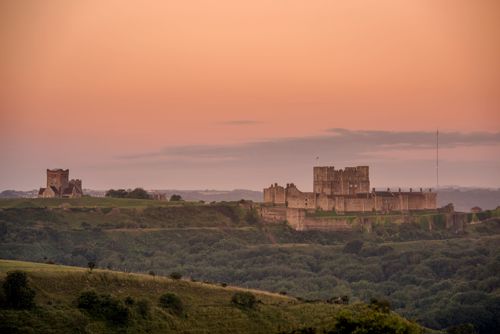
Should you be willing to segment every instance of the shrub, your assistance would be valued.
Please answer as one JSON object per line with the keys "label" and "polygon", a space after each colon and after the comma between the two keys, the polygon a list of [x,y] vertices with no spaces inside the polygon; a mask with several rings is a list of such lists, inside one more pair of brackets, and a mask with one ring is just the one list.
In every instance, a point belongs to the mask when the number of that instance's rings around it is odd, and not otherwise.
{"label": "shrub", "polygon": [[95,267],[96,266],[95,262],[91,261],[89,262],[88,263],[88,267],[90,271],[91,273],[92,271]]}
{"label": "shrub", "polygon": [[138,314],[145,318],[150,314],[150,302],[146,299],[139,299],[141,300],[137,301],[136,306]]}
{"label": "shrub", "polygon": [[155,276],[156,275],[154,271],[150,270],[152,271],[149,271],[149,275],[151,276]]}
{"label": "shrub", "polygon": [[180,280],[182,278],[182,274],[178,272],[173,272],[168,276],[172,279],[176,280]]}
{"label": "shrub", "polygon": [[126,305],[133,305],[135,302],[136,301],[132,298],[134,297],[128,296],[127,296],[124,301]]}
{"label": "shrub", "polygon": [[248,210],[245,216],[245,221],[249,224],[255,224],[259,222],[259,217],[255,209],[251,209],[249,210]]}
{"label": "shrub", "polygon": [[183,200],[181,196],[176,194],[174,194],[170,197],[170,201],[181,201]]}
{"label": "shrub", "polygon": [[224,282],[220,284],[222,287],[227,287],[227,283],[224,283]]}
{"label": "shrub", "polygon": [[361,250],[363,246],[363,241],[361,240],[353,240],[348,242],[347,242],[344,247],[343,250],[344,253],[349,253],[358,254]]}
{"label": "shrub", "polygon": [[446,333],[449,334],[475,334],[477,333],[472,324],[468,323],[464,324],[450,327],[446,329]]}
{"label": "shrub", "polygon": [[235,292],[231,298],[231,302],[237,306],[242,308],[251,309],[255,308],[257,303],[257,299],[256,298],[252,293],[248,292]]}
{"label": "shrub", "polygon": [[184,311],[184,307],[182,302],[181,300],[176,294],[172,293],[165,293],[160,297],[159,301],[159,305],[177,315],[182,315]]}
{"label": "shrub", "polygon": [[8,273],[6,278],[3,284],[3,291],[5,300],[4,302],[6,306],[16,309],[27,309],[31,308],[35,306],[34,299],[35,295],[35,291],[28,286],[28,281],[27,274],[22,271],[14,271]]}
{"label": "shrub", "polygon": [[93,291],[87,291],[81,293],[77,300],[77,304],[78,308],[86,310],[91,316],[98,318],[103,318],[112,323],[119,324],[126,324],[129,318],[129,309],[125,306],[119,300],[114,298],[109,295],[100,294],[100,295]]}
{"label": "shrub", "polygon": [[370,301],[370,306],[374,309],[381,312],[385,313],[389,313],[391,309],[391,305],[389,301],[385,299],[373,298]]}

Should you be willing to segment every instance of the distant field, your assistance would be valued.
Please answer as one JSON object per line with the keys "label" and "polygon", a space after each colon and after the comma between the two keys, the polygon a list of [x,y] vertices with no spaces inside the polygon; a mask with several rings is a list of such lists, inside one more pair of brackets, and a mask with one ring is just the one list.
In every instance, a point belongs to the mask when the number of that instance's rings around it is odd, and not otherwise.
{"label": "distant field", "polygon": [[0,199],[0,208],[42,208],[47,207],[51,208],[62,207],[92,207],[107,208],[111,207],[122,208],[162,207],[168,206],[191,205],[203,205],[198,202],[174,202],[150,200],[113,198],[105,197],[83,197],[81,198],[73,198],[69,199],[55,198],[27,198],[5,199]]}

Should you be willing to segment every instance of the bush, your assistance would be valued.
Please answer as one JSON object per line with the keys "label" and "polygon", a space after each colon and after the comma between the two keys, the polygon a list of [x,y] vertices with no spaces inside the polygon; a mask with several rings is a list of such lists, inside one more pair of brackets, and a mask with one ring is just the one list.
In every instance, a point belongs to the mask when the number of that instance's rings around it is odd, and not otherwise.
{"label": "bush", "polygon": [[127,296],[124,301],[126,305],[133,305],[135,302],[136,301],[132,298],[134,297],[128,296]]}
{"label": "bush", "polygon": [[150,314],[150,302],[146,299],[139,299],[141,300],[137,301],[136,306],[138,314],[145,318]]}
{"label": "bush", "polygon": [[22,271],[14,271],[8,273],[6,278],[3,284],[3,291],[5,300],[4,302],[6,306],[11,308],[18,309],[29,309],[35,306],[34,299],[35,295],[35,291],[28,286],[28,281],[27,274]]}
{"label": "bush", "polygon": [[361,250],[363,246],[363,241],[361,240],[353,240],[348,242],[347,242],[343,249],[344,254],[345,253],[349,253],[358,254]]}
{"label": "bush", "polygon": [[170,201],[181,201],[183,200],[181,196],[176,194],[174,194],[170,197]]}
{"label": "bush", "polygon": [[232,296],[231,301],[232,303],[239,307],[248,309],[252,309],[256,307],[257,301],[256,297],[253,294],[249,292],[237,292]]}
{"label": "bush", "polygon": [[259,217],[256,210],[255,209],[252,209],[248,210],[245,216],[245,221],[249,224],[255,224],[259,222]]}
{"label": "bush", "polygon": [[109,295],[99,294],[93,291],[87,291],[81,293],[77,300],[77,304],[78,308],[86,310],[91,316],[98,318],[103,318],[108,321],[115,324],[126,324],[130,316],[129,309],[125,306],[119,300],[114,298]]}
{"label": "bush", "polygon": [[446,333],[449,334],[475,334],[477,333],[475,330],[473,325],[469,323],[465,324],[462,324],[457,326],[453,326],[446,329]]}
{"label": "bush", "polygon": [[154,271],[150,270],[152,271],[149,271],[149,275],[151,276],[155,276],[156,275]]}
{"label": "bush", "polygon": [[182,315],[184,311],[184,307],[182,302],[181,300],[176,294],[172,293],[165,293],[160,297],[159,301],[159,305],[177,315]]}
{"label": "bush", "polygon": [[177,272],[173,272],[168,276],[172,279],[176,280],[180,280],[182,278],[182,274]]}
{"label": "bush", "polygon": [[370,306],[374,309],[381,312],[385,313],[389,313],[391,309],[391,305],[389,301],[385,299],[373,298],[370,301]]}
{"label": "bush", "polygon": [[95,267],[96,266],[95,262],[91,261],[89,263],[88,261],[88,265],[87,263],[90,272],[92,272],[92,271]]}

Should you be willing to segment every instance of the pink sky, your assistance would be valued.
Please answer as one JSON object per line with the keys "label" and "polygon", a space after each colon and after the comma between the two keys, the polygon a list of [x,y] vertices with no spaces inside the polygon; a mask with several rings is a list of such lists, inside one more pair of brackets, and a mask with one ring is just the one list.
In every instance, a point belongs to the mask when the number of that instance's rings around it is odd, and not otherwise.
{"label": "pink sky", "polygon": [[[182,161],[146,156],[167,148],[191,145],[228,145],[328,135],[327,129],[431,132],[438,127],[444,132],[473,132],[498,133],[500,129],[500,3],[494,0],[374,0],[316,1],[272,0],[244,1],[65,1],[7,0],[0,3],[0,102],[0,190],[8,188],[29,189],[43,185],[43,172],[46,167],[70,167],[73,175],[84,178],[84,185],[95,188],[142,185],[149,187],[206,188],[260,188],[280,177],[302,178],[302,169],[276,175],[278,168],[248,170],[248,163],[211,167],[182,165]],[[449,184],[499,186],[500,145],[480,143],[466,148],[455,147],[442,154],[450,162]],[[381,152],[379,157],[408,161],[433,159],[431,151],[408,156],[408,151]],[[121,156],[146,154],[143,160],[125,163]],[[380,183],[400,183],[406,179],[391,180],[383,171],[379,172]],[[359,162],[356,157],[339,162],[333,157],[327,162],[342,165]],[[427,175],[408,181],[432,183]],[[483,174],[476,179],[465,167]],[[250,174],[250,179],[239,178],[243,173]],[[255,160],[261,158],[260,151],[255,151]],[[211,158],[223,162],[217,154]]]}

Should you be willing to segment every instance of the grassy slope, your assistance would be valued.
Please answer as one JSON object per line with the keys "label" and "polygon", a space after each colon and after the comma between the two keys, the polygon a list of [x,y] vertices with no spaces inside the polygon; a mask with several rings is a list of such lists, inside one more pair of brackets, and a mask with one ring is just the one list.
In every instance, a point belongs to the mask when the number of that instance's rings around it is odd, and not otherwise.
{"label": "grassy slope", "polygon": [[[13,270],[22,270],[28,272],[30,284],[37,292],[37,309],[29,311],[0,310],[0,323],[17,328],[24,332],[52,332],[56,333],[79,332],[99,333],[120,331],[129,333],[144,332],[164,332],[169,331],[189,333],[276,333],[282,330],[311,326],[322,328],[332,324],[332,317],[340,312],[348,310],[359,316],[371,311],[364,305],[338,306],[321,303],[300,303],[293,298],[256,290],[245,290],[254,293],[261,302],[255,311],[245,311],[231,305],[230,300],[233,293],[244,289],[233,287],[225,287],[182,280],[178,281],[163,277],[123,273],[96,269],[92,273],[82,268],[15,261],[0,260],[0,277]],[[75,300],[80,292],[89,289],[94,289],[100,293],[109,293],[122,300],[129,296],[135,299],[147,298],[153,306],[149,319],[143,319],[138,316],[132,318],[127,327],[113,327],[103,321],[94,320],[78,310],[75,306]],[[174,292],[182,299],[186,307],[186,316],[182,317],[174,316],[160,308],[155,306],[160,295],[166,292]],[[392,313],[391,320],[408,326],[410,333],[420,333],[422,329]]]}

